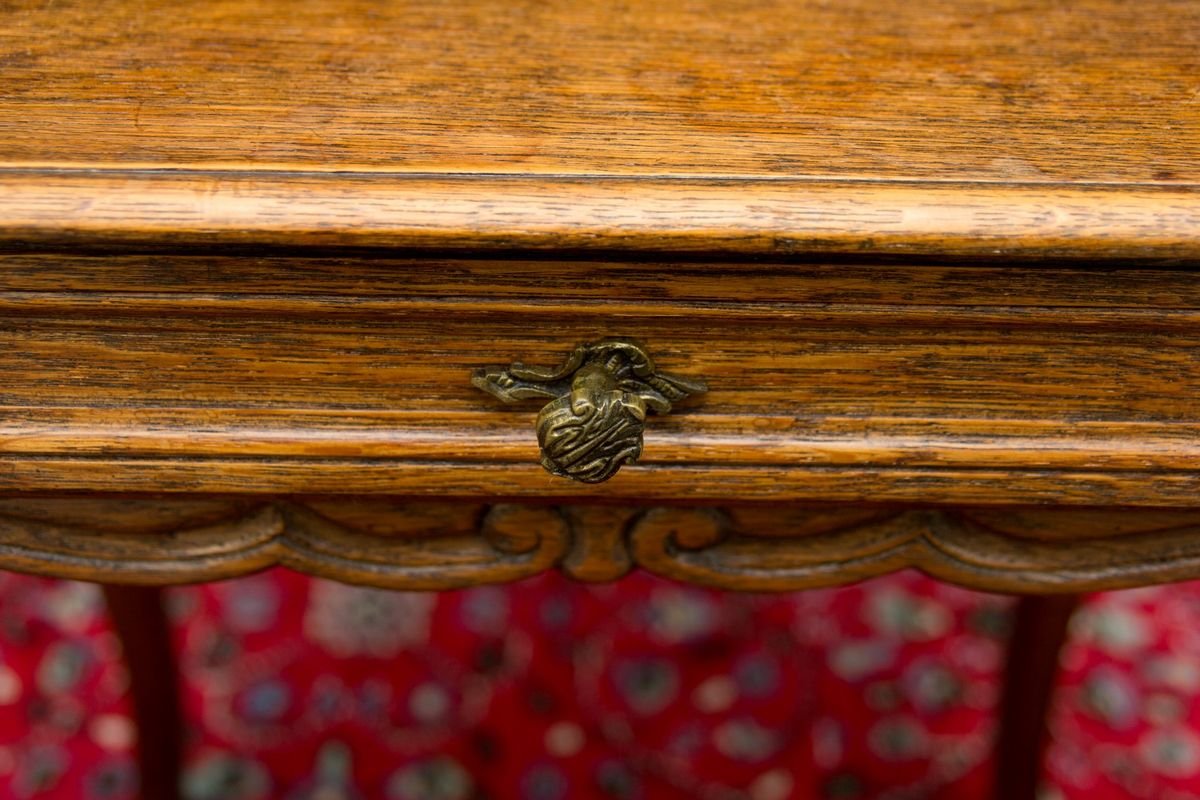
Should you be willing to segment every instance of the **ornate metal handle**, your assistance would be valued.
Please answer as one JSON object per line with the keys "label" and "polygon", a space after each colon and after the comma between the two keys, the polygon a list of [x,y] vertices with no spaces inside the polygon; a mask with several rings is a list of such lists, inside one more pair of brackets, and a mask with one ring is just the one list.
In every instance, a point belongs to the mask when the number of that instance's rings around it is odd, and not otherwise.
{"label": "ornate metal handle", "polygon": [[508,403],[531,398],[553,398],[537,416],[536,430],[542,455],[541,464],[552,474],[588,483],[599,483],[613,476],[622,465],[635,462],[642,452],[644,421],[648,410],[662,414],[670,412],[673,403],[706,390],[704,383],[657,373],[650,357],[639,343],[623,339],[609,339],[576,347],[562,366],[555,369],[528,367],[518,362],[507,367],[481,368],[472,375],[472,384]]}

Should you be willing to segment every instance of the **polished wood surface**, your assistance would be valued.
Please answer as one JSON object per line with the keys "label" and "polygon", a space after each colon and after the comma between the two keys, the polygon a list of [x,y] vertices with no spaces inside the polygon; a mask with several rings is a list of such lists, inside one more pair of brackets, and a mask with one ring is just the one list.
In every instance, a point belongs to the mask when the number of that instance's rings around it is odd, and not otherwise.
{"label": "polished wood surface", "polygon": [[173,170],[0,169],[0,247],[141,249],[176,251],[215,246],[250,247],[371,248],[505,252],[513,249],[545,252],[582,251],[720,255],[724,257],[803,257],[815,254],[857,257],[1012,259],[1119,259],[1182,263],[1200,258],[1200,193],[1191,185],[1076,186],[938,182],[729,179],[716,180],[487,175],[438,178],[352,174],[302,175],[258,171],[177,172]]}
{"label": "polished wood surface", "polygon": [[[617,7],[583,2],[423,4],[220,2],[193,6],[113,0],[36,5],[18,0],[0,12],[0,493],[237,494],[259,505],[248,540],[222,520],[211,538],[213,569],[136,549],[135,563],[181,580],[299,557],[273,504],[280,496],[345,494],[626,505],[789,503],[893,504],[937,515],[986,506],[1195,510],[1200,504],[1200,227],[1194,71],[1198,13],[1193,3],[1093,0],[1036,7],[979,2],[711,3]],[[530,411],[499,408],[469,385],[473,369],[516,359],[548,364],[579,343],[618,335],[641,339],[668,373],[702,376],[710,387],[649,429],[644,460],[597,487],[555,480],[540,469]],[[1187,534],[1129,536],[1108,573],[1090,532],[1072,525],[1084,566],[1072,572],[1062,542],[1010,549],[973,527],[960,554],[1007,553],[987,585],[1089,587],[1191,575]],[[822,549],[831,583],[911,564],[957,577],[937,556],[960,546],[921,516],[908,518],[865,563]],[[660,564],[663,573],[740,589],[735,570],[682,557]],[[470,565],[499,558],[476,527],[459,542]],[[622,551],[602,536],[616,564],[659,564],[651,551]],[[506,570],[505,577],[558,564],[565,549]],[[814,580],[808,566],[771,578],[781,588]],[[1152,559],[1151,542],[1180,554],[1170,563]]]}
{"label": "polished wood surface", "polygon": [[[1200,286],[1194,272],[1147,267],[746,263],[297,256],[0,254],[1,490],[56,490],[420,494],[662,500],[813,500],[924,503],[1054,503],[1078,505],[1194,506],[1200,494]],[[647,427],[644,457],[606,483],[592,487],[550,479],[539,467],[533,408],[503,406],[470,385],[474,369],[508,361],[557,364],[574,345],[615,335],[641,339],[665,373],[702,377],[709,389]]]}
{"label": "polished wood surface", "polygon": [[1197,142],[1200,9],[1188,0],[1087,0],[1032,5],[1014,0],[933,0],[929,2],[784,0],[608,3],[597,0],[474,0],[465,3],[229,0],[188,4],[121,0],[9,1],[0,12],[0,152],[7,167],[110,167],[571,175],[695,176],[1109,184],[1187,184],[1200,182]]}
{"label": "polished wood surface", "polygon": [[0,243],[184,246],[215,243],[448,248],[623,249],[760,254],[836,253],[945,256],[1195,258],[1200,252],[1200,104],[1196,82],[1200,11],[1189,0],[1092,0],[1031,6],[1014,0],[674,2],[617,6],[605,2],[477,0],[468,3],[232,0],[201,4],[14,0],[0,7]]}
{"label": "polished wood surface", "polygon": [[[911,566],[976,589],[1070,593],[1200,577],[1200,59],[1200,6],[1190,0],[1101,0],[1032,4],[1008,0],[753,0],[612,4],[589,0],[426,2],[227,0],[188,4],[131,0],[0,1],[0,568],[148,586],[221,578],[280,564],[343,581],[426,590],[508,581],[559,568],[578,580],[612,580],[637,567],[683,581],[738,590],[788,590],[844,583]],[[644,460],[600,486],[581,487],[542,472],[528,412],[499,409],[469,385],[473,369],[516,359],[547,364],[578,343],[614,336],[642,339],[664,371],[704,377],[710,388],[647,430]],[[1048,691],[1054,628],[1027,620],[1011,695],[1028,697],[1030,714],[1007,719],[1001,747],[1019,792],[1033,784],[1031,739]]]}

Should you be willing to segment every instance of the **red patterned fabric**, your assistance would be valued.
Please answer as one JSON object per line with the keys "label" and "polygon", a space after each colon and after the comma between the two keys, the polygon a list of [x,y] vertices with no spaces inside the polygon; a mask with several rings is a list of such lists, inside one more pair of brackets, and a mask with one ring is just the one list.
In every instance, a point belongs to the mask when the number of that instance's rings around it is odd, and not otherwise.
{"label": "red patterned fabric", "polygon": [[[639,574],[610,586],[587,587],[550,575],[516,584],[432,595],[364,590],[275,570],[258,576],[169,592],[191,726],[185,792],[193,800],[305,799],[464,800],[468,798],[697,798],[763,800],[796,798],[954,798],[986,796],[998,683],[1011,601],[936,583],[908,572],[845,589],[782,595],[738,595],[684,587]],[[1196,797],[1200,791],[1200,583],[1093,596],[1076,616],[1055,712],[1046,795],[1050,800]],[[137,795],[126,675],[96,587],[4,574],[0,578],[0,797],[109,800]]]}

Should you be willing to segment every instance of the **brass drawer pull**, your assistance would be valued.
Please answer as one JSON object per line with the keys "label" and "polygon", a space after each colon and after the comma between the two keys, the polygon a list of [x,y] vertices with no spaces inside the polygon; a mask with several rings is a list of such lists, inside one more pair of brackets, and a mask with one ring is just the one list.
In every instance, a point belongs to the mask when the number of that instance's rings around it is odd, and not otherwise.
{"label": "brass drawer pull", "polygon": [[577,346],[560,368],[552,369],[525,366],[517,361],[509,366],[479,369],[471,376],[473,385],[509,403],[531,398],[554,398],[540,412],[535,423],[544,468],[555,475],[589,483],[599,483],[613,476],[622,465],[635,462],[642,452],[644,421],[648,410],[661,414],[669,413],[674,402],[707,390],[702,382],[657,373],[652,360],[640,344],[624,339],[609,339]]}

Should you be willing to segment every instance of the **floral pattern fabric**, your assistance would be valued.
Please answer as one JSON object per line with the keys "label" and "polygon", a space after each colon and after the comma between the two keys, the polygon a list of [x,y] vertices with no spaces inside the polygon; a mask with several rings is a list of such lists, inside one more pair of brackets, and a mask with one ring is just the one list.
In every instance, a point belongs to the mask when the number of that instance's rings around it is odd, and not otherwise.
{"label": "floral pattern fabric", "polygon": [[[640,573],[606,586],[584,586],[550,574],[516,584],[435,594],[378,591],[317,580],[279,569],[241,579],[168,591],[190,728],[184,790],[189,800],[404,800],[693,798],[731,800],[985,797],[1011,600],[949,586],[909,571],[842,589],[779,595],[732,594],[681,586]],[[1044,796],[1049,800],[1197,797],[1200,786],[1200,583],[1091,596],[1074,619],[1054,711]],[[135,727],[130,717],[127,673],[96,586],[5,574],[0,575],[0,798],[136,798]]]}

